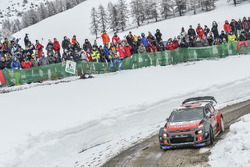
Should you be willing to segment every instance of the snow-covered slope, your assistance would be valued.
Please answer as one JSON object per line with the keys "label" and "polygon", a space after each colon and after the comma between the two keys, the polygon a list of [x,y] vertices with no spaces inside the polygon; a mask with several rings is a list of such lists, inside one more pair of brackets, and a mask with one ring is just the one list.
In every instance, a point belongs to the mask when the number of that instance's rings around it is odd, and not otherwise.
{"label": "snow-covered slope", "polygon": [[[87,37],[93,44],[94,36],[90,34],[90,12],[92,7],[96,7],[100,4],[104,4],[105,8],[110,0],[88,0],[77,6],[72,9],[57,15],[49,18],[37,24],[22,30],[22,31],[15,34],[12,36],[24,38],[25,33],[29,33],[32,41],[36,39],[42,40],[42,37],[47,44],[48,39],[52,39],[55,37],[61,41],[65,35],[71,38],[75,34],[81,45]],[[179,17],[147,25],[137,28],[130,30],[136,35],[140,35],[142,31],[147,34],[149,30],[154,33],[157,28],[160,29],[163,35],[163,39],[166,40],[171,37],[179,35],[182,26],[187,30],[190,24],[196,29],[197,24],[201,22],[201,26],[208,25],[211,29],[211,25],[214,20],[218,22],[219,26],[219,32],[223,27],[224,22],[226,19],[230,20],[233,18],[237,19],[250,16],[250,10],[249,12],[250,3],[246,2],[236,7],[232,6],[232,2],[228,3],[227,0],[218,0],[216,3],[216,9],[212,11],[203,13],[196,15],[190,15]],[[125,32],[117,34],[121,37],[129,33],[126,30]],[[102,44],[101,39],[99,39],[97,44]],[[112,38],[113,32],[108,33]],[[131,0],[127,0],[128,4]],[[117,0],[111,1],[116,2]]]}
{"label": "snow-covered slope", "polygon": [[250,55],[231,57],[219,60],[205,61],[188,63],[170,66],[160,67],[153,67],[135,70],[123,71],[115,73],[102,75],[97,75],[94,79],[84,80],[80,80],[69,83],[57,84],[49,86],[32,88],[26,90],[0,95],[1,104],[0,131],[1,137],[0,148],[0,166],[7,167],[13,166],[20,167],[27,167],[31,166],[42,167],[53,167],[57,166],[64,167],[73,166],[77,163],[79,166],[83,165],[98,166],[124,148],[128,147],[134,142],[144,138],[159,130],[159,125],[163,125],[165,119],[175,107],[179,106],[184,99],[193,96],[211,95],[216,97],[220,104],[243,97],[250,96],[250,75],[245,72],[250,70]]}

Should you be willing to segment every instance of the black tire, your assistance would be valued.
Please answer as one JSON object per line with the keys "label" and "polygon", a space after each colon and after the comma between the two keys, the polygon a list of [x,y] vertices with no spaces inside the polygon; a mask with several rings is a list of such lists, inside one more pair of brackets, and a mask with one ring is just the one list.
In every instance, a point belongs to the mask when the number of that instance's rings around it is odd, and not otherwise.
{"label": "black tire", "polygon": [[213,145],[214,141],[214,136],[212,127],[210,127],[210,135],[209,133],[210,139],[209,138],[210,141],[210,145]]}

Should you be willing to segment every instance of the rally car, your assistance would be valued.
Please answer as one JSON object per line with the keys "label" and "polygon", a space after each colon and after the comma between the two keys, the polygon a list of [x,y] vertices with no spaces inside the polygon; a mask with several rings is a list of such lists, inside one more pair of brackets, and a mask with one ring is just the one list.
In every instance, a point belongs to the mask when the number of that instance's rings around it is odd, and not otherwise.
{"label": "rally car", "polygon": [[224,126],[223,115],[214,108],[214,107],[217,102],[214,97],[210,96],[203,97],[197,97],[186,99],[179,108],[175,109],[167,119],[167,122],[164,127],[160,128],[159,135],[160,149],[168,149],[180,147],[190,146],[199,147],[208,145],[213,144],[215,138],[220,132],[224,132]]}

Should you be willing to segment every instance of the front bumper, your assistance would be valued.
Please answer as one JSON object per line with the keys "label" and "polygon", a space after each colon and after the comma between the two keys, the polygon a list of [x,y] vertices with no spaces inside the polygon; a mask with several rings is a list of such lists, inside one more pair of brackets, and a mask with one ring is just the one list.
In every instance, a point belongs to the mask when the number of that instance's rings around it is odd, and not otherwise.
{"label": "front bumper", "polygon": [[168,133],[168,137],[164,138],[162,137],[164,136],[159,136],[160,147],[163,149],[179,148],[184,147],[200,147],[205,146],[210,144],[209,138],[209,134],[208,133],[204,133],[199,135],[195,135],[195,131],[191,132],[181,133]]}

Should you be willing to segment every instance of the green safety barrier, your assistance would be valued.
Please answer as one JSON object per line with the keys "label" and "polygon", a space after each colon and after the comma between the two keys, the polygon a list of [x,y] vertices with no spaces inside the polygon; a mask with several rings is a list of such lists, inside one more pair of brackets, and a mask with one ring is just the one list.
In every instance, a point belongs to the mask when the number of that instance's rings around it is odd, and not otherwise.
{"label": "green safety barrier", "polygon": [[[161,52],[151,53],[136,54],[123,60],[122,63],[122,70],[135,69],[146,67],[161,65],[162,66],[181,63],[191,61],[196,61],[208,59],[213,59],[222,58],[233,55],[244,54],[250,54],[250,47],[246,47],[244,44],[239,47],[241,48],[237,50],[238,42],[232,42],[221,45],[205,47],[195,48],[197,47],[183,48],[179,48],[175,50]],[[35,82],[40,82],[50,80],[56,80],[72,76],[80,76],[84,74],[101,74],[111,72],[115,72],[119,70],[119,64],[116,62],[112,68],[109,63],[103,63],[87,62],[83,61],[76,64],[76,73],[72,74],[65,72],[66,62],[42,66],[19,70],[8,69],[7,71],[3,70],[3,74],[7,83],[0,87],[18,85]],[[250,41],[248,41],[248,45],[250,46]]]}

